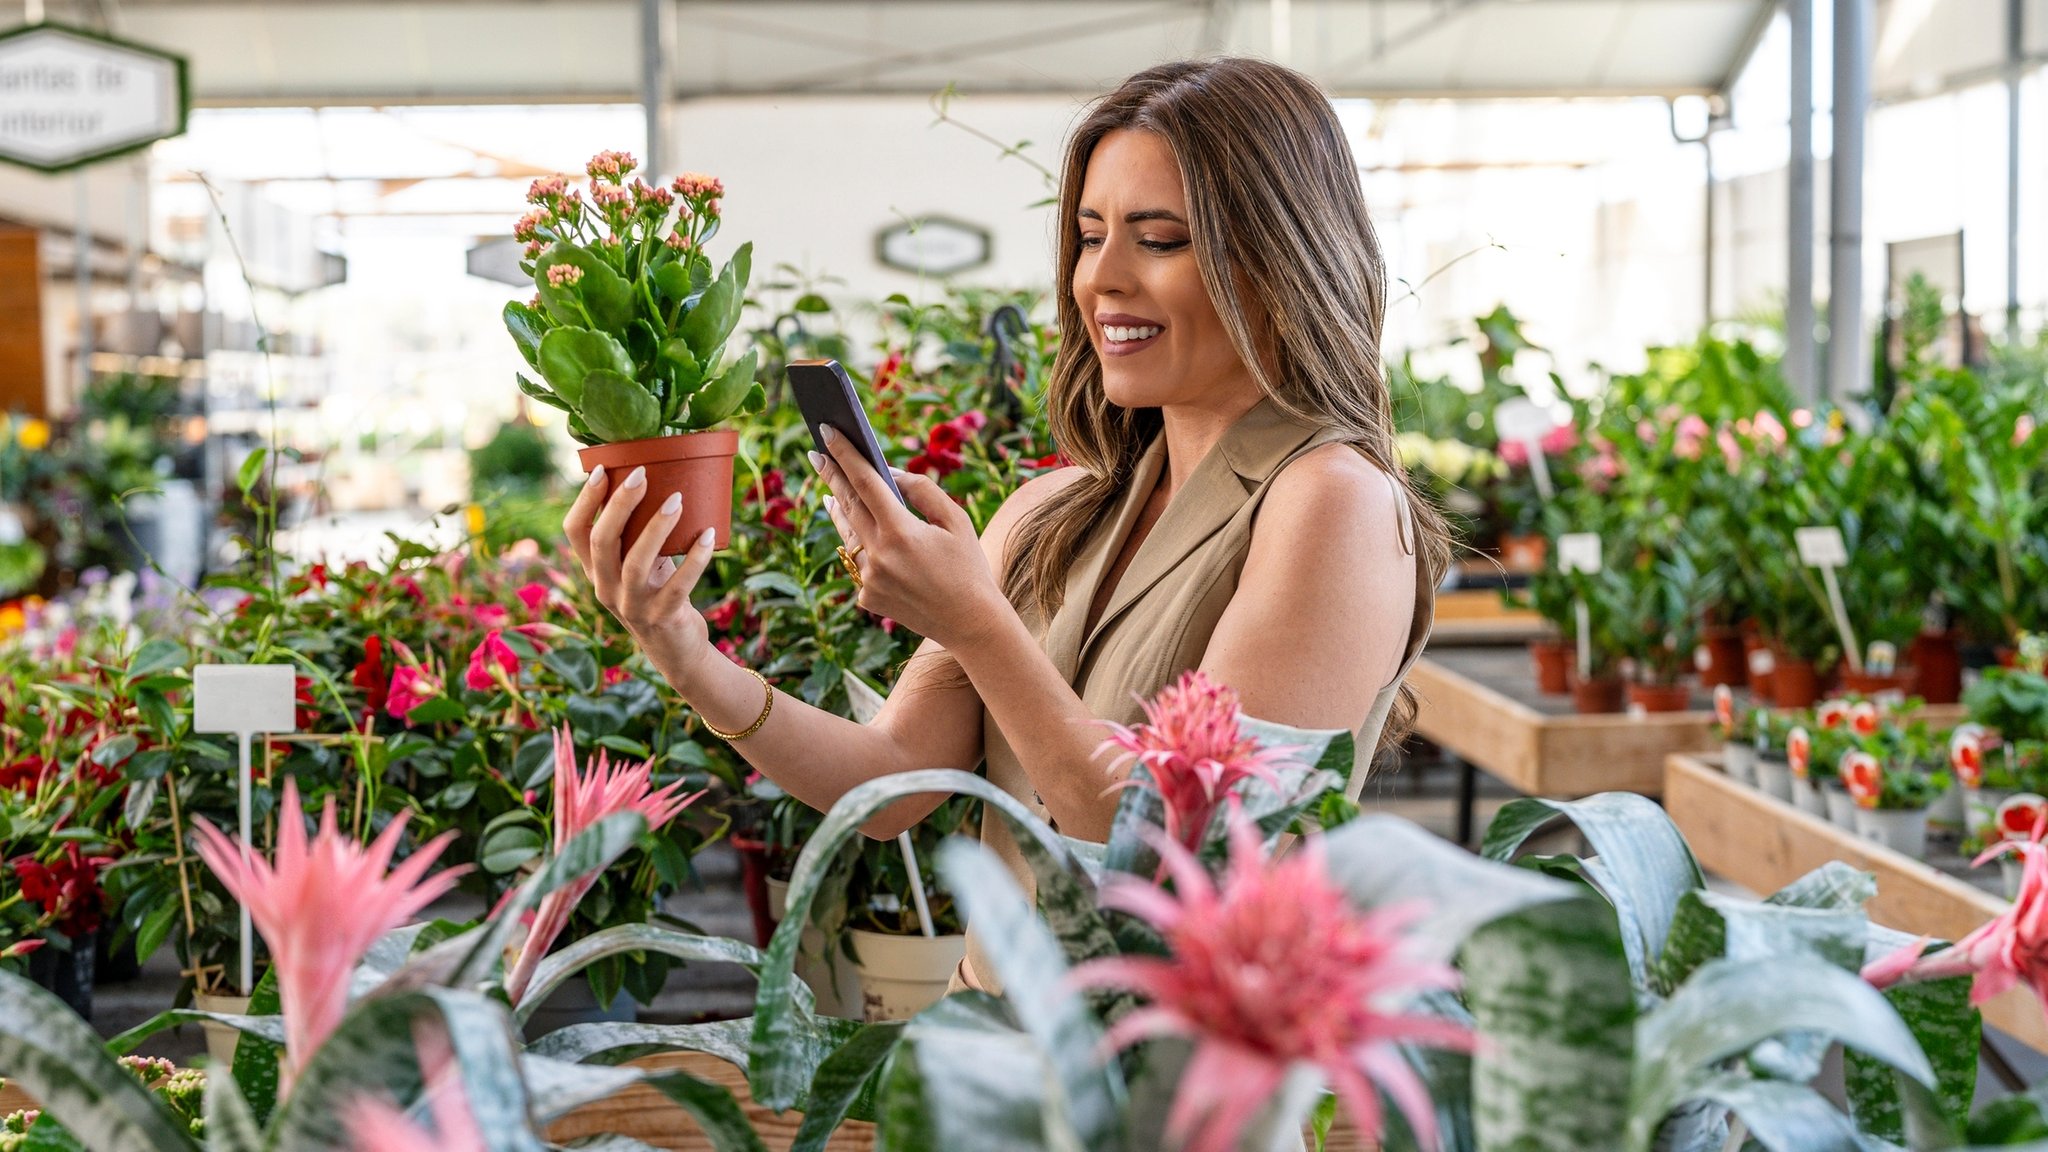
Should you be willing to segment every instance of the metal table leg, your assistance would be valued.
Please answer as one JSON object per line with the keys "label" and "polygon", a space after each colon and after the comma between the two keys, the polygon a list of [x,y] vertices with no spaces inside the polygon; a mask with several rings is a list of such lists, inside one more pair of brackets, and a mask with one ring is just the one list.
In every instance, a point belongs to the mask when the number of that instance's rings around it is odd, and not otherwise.
{"label": "metal table leg", "polygon": [[1460,846],[1469,846],[1473,843],[1476,800],[1477,768],[1469,761],[1452,753],[1446,752],[1447,756],[1456,767],[1459,774],[1457,797],[1457,841]]}

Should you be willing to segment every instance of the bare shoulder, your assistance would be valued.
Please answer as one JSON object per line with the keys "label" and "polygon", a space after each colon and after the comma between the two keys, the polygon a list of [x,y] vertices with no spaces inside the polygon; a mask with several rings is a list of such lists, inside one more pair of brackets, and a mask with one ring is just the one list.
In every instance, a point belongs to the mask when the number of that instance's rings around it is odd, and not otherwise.
{"label": "bare shoulder", "polygon": [[1077,466],[1069,466],[1046,473],[1026,482],[1009,495],[991,518],[982,534],[983,549],[992,556],[1005,555],[1008,538],[1019,523],[1038,508],[1087,475],[1087,470]]}
{"label": "bare shoulder", "polygon": [[1263,541],[1291,551],[1318,540],[1346,551],[1362,547],[1379,554],[1402,541],[1404,506],[1395,481],[1352,446],[1335,442],[1311,450],[1281,469],[1260,509],[1254,533],[1255,551]]}

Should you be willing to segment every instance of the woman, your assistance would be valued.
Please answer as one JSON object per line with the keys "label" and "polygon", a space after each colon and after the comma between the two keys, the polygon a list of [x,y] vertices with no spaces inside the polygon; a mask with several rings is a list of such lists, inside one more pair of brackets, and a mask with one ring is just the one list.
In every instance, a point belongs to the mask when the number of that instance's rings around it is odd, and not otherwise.
{"label": "woman", "polygon": [[[1137,721],[1142,699],[1194,666],[1236,690],[1246,713],[1296,727],[1356,730],[1364,759],[1404,730],[1412,710],[1400,682],[1428,632],[1432,594],[1449,554],[1443,521],[1404,485],[1379,353],[1385,273],[1346,141],[1327,99],[1305,76],[1259,60],[1225,59],[1164,65],[1136,75],[1093,108],[1067,146],[1060,200],[1061,341],[1046,398],[1056,441],[1073,465],[1029,481],[1008,498],[978,540],[966,515],[929,478],[898,472],[895,480],[923,520],[898,504],[843,436],[811,456],[831,491],[826,505],[860,572],[859,604],[926,636],[878,717],[865,727],[781,695],[715,650],[688,594],[711,560],[709,533],[675,563],[656,556],[663,519],[622,557],[620,529],[646,487],[637,469],[605,500],[606,478],[595,473],[566,518],[566,532],[600,596],[678,692],[758,770],[821,811],[862,781],[902,770],[987,764],[988,776],[1075,838],[1106,840],[1116,805],[1099,720]],[[888,808],[864,829],[887,838],[921,820],[943,797],[919,795]],[[1031,884],[1006,827],[991,815],[982,836]],[[989,988],[992,974],[971,936],[963,981]]]}

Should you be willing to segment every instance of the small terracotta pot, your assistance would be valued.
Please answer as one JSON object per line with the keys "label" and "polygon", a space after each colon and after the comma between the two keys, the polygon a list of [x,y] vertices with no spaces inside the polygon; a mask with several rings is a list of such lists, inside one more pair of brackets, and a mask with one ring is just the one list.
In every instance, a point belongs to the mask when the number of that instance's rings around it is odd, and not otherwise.
{"label": "small terracotta pot", "polygon": [[1821,688],[1816,668],[1811,661],[1793,658],[1780,649],[1773,652],[1774,666],[1771,676],[1771,697],[1773,705],[1782,709],[1801,709],[1810,707],[1820,698]]}
{"label": "small terracotta pot", "polygon": [[1536,680],[1540,691],[1546,695],[1563,695],[1570,691],[1570,675],[1575,663],[1575,646],[1569,642],[1553,640],[1537,640],[1529,642],[1529,649],[1534,662]]}
{"label": "small terracotta pot", "polygon": [[765,841],[735,834],[729,838],[739,857],[742,889],[750,911],[758,946],[765,948],[772,936],[777,918],[771,911],[768,892],[768,871],[769,845]]}
{"label": "small terracotta pot", "polygon": [[1712,627],[1705,630],[1702,637],[1701,650],[1705,657],[1699,669],[1701,686],[1711,689],[1719,685],[1740,686],[1747,682],[1746,658],[1747,654],[1744,639],[1736,628]]}
{"label": "small terracotta pot", "polygon": [[1583,715],[1622,712],[1624,699],[1623,683],[1618,676],[1610,674],[1589,680],[1581,679],[1574,672],[1570,684],[1575,710]]}
{"label": "small terracotta pot", "polygon": [[1866,696],[1876,696],[1890,691],[1903,696],[1915,695],[1918,677],[1911,667],[1885,675],[1867,672],[1857,672],[1844,666],[1839,672],[1840,686],[1843,691]]}
{"label": "small terracotta pot", "polygon": [[587,473],[601,465],[607,470],[607,498],[635,467],[646,467],[647,492],[628,517],[621,544],[629,550],[669,495],[678,491],[682,496],[681,512],[663,547],[662,555],[683,554],[707,527],[715,530],[714,547],[725,548],[730,542],[734,458],[739,435],[733,430],[716,430],[581,448],[577,457]]}
{"label": "small terracotta pot", "polygon": [[1744,671],[1749,692],[1761,700],[1769,699],[1772,692],[1772,672],[1774,668],[1775,652],[1769,643],[1758,636],[1745,634],[1743,638],[1744,650]]}
{"label": "small terracotta pot", "polygon": [[1690,701],[1690,691],[1687,685],[1680,683],[1665,685],[1650,685],[1631,682],[1626,685],[1626,700],[1631,709],[1639,708],[1643,711],[1655,713],[1681,712],[1686,710]]}
{"label": "small terracotta pot", "polygon": [[1546,565],[1548,544],[1547,538],[1539,534],[1511,534],[1502,536],[1500,543],[1500,555],[1503,566],[1512,572],[1541,572]]}
{"label": "small terracotta pot", "polygon": [[1913,663],[1918,672],[1918,694],[1929,704],[1949,704],[1959,702],[1962,686],[1962,666],[1958,638],[1954,630],[1938,633],[1923,633],[1915,637],[1911,645]]}

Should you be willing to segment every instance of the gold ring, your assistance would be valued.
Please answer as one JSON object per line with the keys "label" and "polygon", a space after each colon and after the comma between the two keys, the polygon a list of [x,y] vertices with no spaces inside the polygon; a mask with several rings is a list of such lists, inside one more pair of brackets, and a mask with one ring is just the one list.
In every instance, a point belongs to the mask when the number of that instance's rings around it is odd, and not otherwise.
{"label": "gold ring", "polygon": [[849,554],[850,558],[857,560],[860,554],[864,551],[865,545],[857,542],[852,548]]}
{"label": "gold ring", "polygon": [[864,583],[854,555],[842,545],[838,547],[837,552],[843,566],[857,589],[864,589]]}

